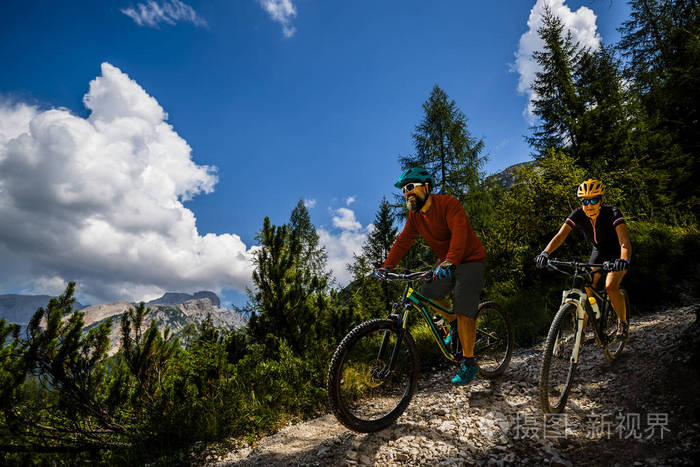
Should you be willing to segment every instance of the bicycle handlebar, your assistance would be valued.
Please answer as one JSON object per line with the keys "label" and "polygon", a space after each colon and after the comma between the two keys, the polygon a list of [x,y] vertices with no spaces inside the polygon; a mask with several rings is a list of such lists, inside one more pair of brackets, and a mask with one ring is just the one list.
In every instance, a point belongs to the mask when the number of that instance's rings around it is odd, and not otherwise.
{"label": "bicycle handlebar", "polygon": [[606,262],[599,264],[587,263],[575,261],[561,261],[554,259],[548,259],[547,264],[548,268],[564,274],[570,275],[571,273],[562,270],[557,267],[558,266],[570,267],[576,269],[584,269],[589,271],[594,274],[600,274],[614,271],[612,263]]}
{"label": "bicycle handlebar", "polygon": [[406,282],[411,282],[426,279],[432,276],[434,270],[430,269],[432,270],[411,272],[405,274],[387,273],[387,279],[385,279],[389,281]]}

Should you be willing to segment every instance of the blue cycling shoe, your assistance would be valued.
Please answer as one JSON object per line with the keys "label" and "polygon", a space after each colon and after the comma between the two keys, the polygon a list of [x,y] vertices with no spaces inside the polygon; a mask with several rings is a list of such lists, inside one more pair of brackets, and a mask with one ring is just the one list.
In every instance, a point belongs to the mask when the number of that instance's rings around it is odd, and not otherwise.
{"label": "blue cycling shoe", "polygon": [[462,363],[459,370],[457,374],[451,381],[454,385],[466,385],[471,383],[473,379],[477,376],[478,372],[478,366],[475,364],[470,365],[466,363]]}

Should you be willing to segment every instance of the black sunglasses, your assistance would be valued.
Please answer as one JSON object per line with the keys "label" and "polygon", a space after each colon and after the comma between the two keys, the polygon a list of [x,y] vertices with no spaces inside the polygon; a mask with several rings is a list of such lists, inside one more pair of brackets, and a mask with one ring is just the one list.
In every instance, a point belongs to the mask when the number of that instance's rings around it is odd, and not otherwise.
{"label": "black sunglasses", "polygon": [[599,203],[600,199],[600,198],[595,197],[597,198],[585,199],[581,199],[581,203],[585,206],[591,205],[595,205]]}

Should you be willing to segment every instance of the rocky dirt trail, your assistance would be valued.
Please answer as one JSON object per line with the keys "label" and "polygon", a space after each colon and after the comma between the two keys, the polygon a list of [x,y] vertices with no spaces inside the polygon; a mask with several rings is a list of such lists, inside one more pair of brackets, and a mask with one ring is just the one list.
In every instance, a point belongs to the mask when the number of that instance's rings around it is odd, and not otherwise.
{"label": "rocky dirt trail", "polygon": [[541,346],[516,350],[509,370],[499,380],[478,379],[469,387],[455,387],[448,383],[454,369],[423,371],[417,392],[408,409],[391,428],[372,434],[358,434],[345,429],[330,415],[290,426],[247,447],[231,452],[219,459],[210,459],[207,465],[278,466],[303,465],[543,465],[561,466],[578,465],[695,465],[700,452],[700,333],[694,305],[643,316],[632,321],[630,341],[619,359],[612,363],[605,360],[600,349],[591,344],[584,346],[573,389],[564,415],[549,421],[554,424],[545,426],[538,402],[537,387]]}

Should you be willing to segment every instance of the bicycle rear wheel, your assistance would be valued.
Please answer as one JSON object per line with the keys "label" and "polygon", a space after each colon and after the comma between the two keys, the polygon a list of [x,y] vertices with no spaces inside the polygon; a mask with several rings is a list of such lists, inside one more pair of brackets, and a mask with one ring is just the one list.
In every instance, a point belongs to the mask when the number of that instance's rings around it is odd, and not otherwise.
{"label": "bicycle rear wheel", "polygon": [[574,347],[578,323],[576,317],[576,307],[571,304],[564,304],[559,310],[555,316],[549,330],[545,345],[539,379],[539,389],[541,406],[544,413],[561,413],[565,406],[574,378],[576,364],[571,362],[571,358]]}
{"label": "bicycle rear wheel", "polygon": [[[611,361],[616,359],[621,353],[625,346],[626,341],[615,340],[618,320],[617,316],[608,297],[606,302],[607,314],[604,332],[608,340],[609,344],[604,348],[603,353],[607,360]],[[626,320],[629,325],[631,307],[629,297],[627,292],[625,289],[619,288],[624,298],[626,314]]]}
{"label": "bicycle rear wheel", "polygon": [[[331,360],[327,382],[327,387],[330,405],[337,419],[345,426],[352,430],[360,432],[373,432],[388,427],[402,414],[408,405],[416,388],[419,369],[419,362],[417,350],[413,338],[407,330],[403,332],[403,339],[399,342],[400,329],[395,321],[388,319],[376,319],[359,324],[341,342]],[[389,365],[394,351],[397,351],[393,368],[389,372]]]}
{"label": "bicycle rear wheel", "polygon": [[474,349],[475,359],[479,367],[479,375],[485,378],[492,378],[503,374],[510,362],[512,355],[514,344],[513,329],[509,318],[501,306],[494,302],[485,302],[480,304],[476,317],[476,339]]}

